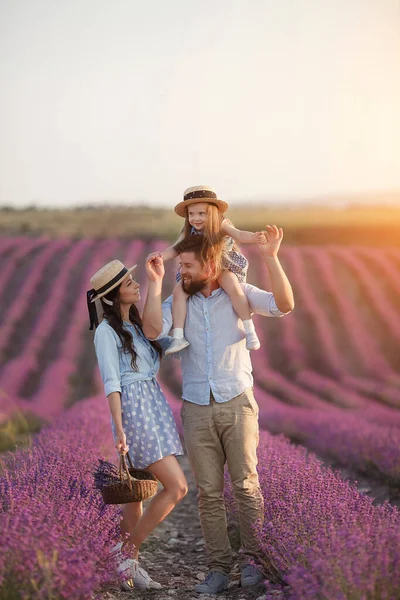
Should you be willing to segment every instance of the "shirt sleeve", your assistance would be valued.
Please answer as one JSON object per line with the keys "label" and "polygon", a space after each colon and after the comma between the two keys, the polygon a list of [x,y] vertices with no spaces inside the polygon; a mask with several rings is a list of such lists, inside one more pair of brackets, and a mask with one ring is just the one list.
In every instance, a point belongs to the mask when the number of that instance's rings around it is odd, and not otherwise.
{"label": "shirt sleeve", "polygon": [[252,312],[263,316],[276,317],[281,317],[289,313],[283,313],[277,308],[275,298],[272,292],[265,291],[250,284],[242,284],[242,286],[247,298]]}
{"label": "shirt sleeve", "polygon": [[104,386],[106,396],[113,392],[121,392],[121,379],[119,363],[119,352],[116,338],[114,336],[112,331],[107,328],[98,328],[95,334],[94,341],[95,349],[98,361],[101,376]]}
{"label": "shirt sleeve", "polygon": [[159,335],[155,340],[159,340],[164,337],[167,336],[171,329],[173,321],[172,314],[172,294],[162,304],[162,310],[163,324],[162,331]]}

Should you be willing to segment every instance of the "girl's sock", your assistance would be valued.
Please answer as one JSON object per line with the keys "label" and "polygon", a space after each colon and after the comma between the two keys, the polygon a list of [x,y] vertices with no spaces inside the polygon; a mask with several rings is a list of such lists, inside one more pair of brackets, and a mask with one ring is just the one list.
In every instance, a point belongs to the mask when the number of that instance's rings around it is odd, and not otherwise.
{"label": "girl's sock", "polygon": [[255,331],[254,323],[253,323],[252,319],[246,319],[248,320],[243,320],[243,323],[246,334],[251,333]]}
{"label": "girl's sock", "polygon": [[175,339],[182,339],[184,336],[183,332],[183,328],[174,328],[172,331],[172,337]]}
{"label": "girl's sock", "polygon": [[260,343],[256,332],[254,326],[252,319],[243,320],[243,323],[246,335],[246,346],[247,350],[258,350],[260,347]]}

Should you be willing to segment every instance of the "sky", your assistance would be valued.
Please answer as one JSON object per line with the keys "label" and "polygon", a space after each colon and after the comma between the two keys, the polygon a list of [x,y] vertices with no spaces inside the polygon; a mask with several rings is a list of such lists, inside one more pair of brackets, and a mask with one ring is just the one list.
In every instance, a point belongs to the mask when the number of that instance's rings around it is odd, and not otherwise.
{"label": "sky", "polygon": [[184,189],[194,185],[211,185],[226,202],[300,201],[325,196],[400,190],[400,0],[145,0],[0,0],[0,206],[70,206],[110,202],[172,207],[181,200]]}

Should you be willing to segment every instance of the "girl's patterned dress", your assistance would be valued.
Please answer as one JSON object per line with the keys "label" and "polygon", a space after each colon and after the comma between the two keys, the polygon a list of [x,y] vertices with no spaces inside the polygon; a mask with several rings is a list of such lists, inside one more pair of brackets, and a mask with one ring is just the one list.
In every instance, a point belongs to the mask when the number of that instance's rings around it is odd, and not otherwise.
{"label": "girl's patterned dress", "polygon": [[[246,281],[248,266],[248,261],[245,256],[235,249],[235,242],[231,236],[225,236],[225,246],[222,258],[222,268],[230,271],[236,275],[240,283],[245,283]],[[197,230],[192,226],[190,234],[193,235],[202,235],[202,232]],[[176,281],[179,282],[181,278],[180,269],[177,270],[176,277]]]}

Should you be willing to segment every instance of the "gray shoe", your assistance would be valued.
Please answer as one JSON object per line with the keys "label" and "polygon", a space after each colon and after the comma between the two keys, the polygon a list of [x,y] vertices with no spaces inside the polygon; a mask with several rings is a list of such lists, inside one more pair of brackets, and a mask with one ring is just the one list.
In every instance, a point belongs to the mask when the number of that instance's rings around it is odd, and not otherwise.
{"label": "gray shoe", "polygon": [[216,594],[221,592],[227,589],[229,581],[228,576],[220,572],[216,571],[210,571],[207,576],[203,582],[198,584],[194,588],[195,593]]}
{"label": "gray shoe", "polygon": [[241,587],[247,587],[259,584],[264,580],[264,577],[260,570],[253,564],[246,564],[241,571]]}
{"label": "gray shoe", "polygon": [[165,356],[169,356],[170,355],[178,352],[190,345],[188,341],[183,337],[182,339],[173,338],[171,343],[165,352]]}

